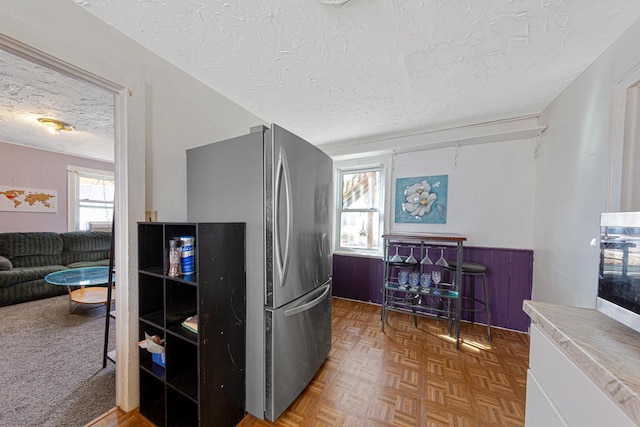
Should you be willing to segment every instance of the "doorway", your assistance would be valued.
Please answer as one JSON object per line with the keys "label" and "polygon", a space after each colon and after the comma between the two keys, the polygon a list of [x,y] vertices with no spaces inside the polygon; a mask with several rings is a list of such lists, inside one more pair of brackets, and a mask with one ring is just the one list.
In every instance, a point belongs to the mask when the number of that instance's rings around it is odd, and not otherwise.
{"label": "doorway", "polygon": [[116,373],[116,405],[128,412],[138,406],[137,347],[137,286],[126,286],[127,283],[136,283],[128,278],[135,278],[137,266],[136,222],[144,218],[145,183],[144,166],[145,116],[144,112],[145,98],[144,83],[135,78],[126,75],[121,71],[115,72],[106,65],[109,75],[118,75],[121,81],[113,82],[53,57],[46,53],[30,47],[18,41],[0,34],[0,49],[84,82],[97,86],[113,94],[114,104],[114,161],[116,188],[114,221],[117,225],[114,235],[115,245],[115,263],[118,267],[118,282],[124,285],[118,287],[116,297],[116,305],[120,314],[116,319],[116,358],[120,361]]}

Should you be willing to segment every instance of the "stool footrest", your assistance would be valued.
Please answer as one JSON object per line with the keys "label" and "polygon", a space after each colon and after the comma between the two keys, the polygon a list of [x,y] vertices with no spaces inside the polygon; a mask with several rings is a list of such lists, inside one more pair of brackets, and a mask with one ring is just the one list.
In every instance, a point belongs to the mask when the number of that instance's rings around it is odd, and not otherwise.
{"label": "stool footrest", "polygon": [[[478,310],[483,311],[485,311],[486,303],[482,300],[475,298],[470,297],[462,296],[462,300],[472,302],[473,302],[475,306],[475,303],[478,303],[483,304],[484,307]],[[465,310],[464,306],[461,310]],[[470,309],[465,309],[468,310],[472,310]]]}

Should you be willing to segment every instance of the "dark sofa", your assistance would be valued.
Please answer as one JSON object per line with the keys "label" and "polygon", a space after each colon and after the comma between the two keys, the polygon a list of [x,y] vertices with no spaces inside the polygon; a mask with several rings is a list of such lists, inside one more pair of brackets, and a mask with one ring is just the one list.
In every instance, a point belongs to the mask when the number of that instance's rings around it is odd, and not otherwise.
{"label": "dark sofa", "polygon": [[43,279],[49,273],[70,268],[97,266],[108,266],[111,241],[111,232],[76,231],[63,233],[46,232],[0,233],[0,306],[4,306],[63,294],[67,293],[67,287],[47,284]]}

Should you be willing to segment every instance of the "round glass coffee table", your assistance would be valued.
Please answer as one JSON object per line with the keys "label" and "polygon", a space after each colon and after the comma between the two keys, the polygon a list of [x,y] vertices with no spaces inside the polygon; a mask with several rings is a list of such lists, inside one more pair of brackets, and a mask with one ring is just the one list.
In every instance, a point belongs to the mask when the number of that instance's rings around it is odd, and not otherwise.
{"label": "round glass coffee table", "polygon": [[[109,311],[108,300],[108,287],[104,286],[108,284],[109,280],[109,267],[103,266],[98,267],[91,267],[68,269],[55,272],[49,274],[43,279],[48,283],[61,286],[67,286],[69,291],[70,299],[70,304],[69,311],[71,315],[76,307],[80,304],[105,304],[107,315]],[[81,287],[78,289],[71,290],[71,287]],[[111,301],[115,299],[113,291]]]}

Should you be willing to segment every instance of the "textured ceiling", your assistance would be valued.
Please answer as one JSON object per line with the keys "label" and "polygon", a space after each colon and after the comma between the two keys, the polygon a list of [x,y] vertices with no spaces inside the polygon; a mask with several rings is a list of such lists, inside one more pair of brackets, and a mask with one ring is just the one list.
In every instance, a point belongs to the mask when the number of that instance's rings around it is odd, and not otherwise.
{"label": "textured ceiling", "polygon": [[[81,7],[267,121],[277,123],[316,144],[353,140],[364,140],[537,114],[640,17],[640,0],[351,0],[341,5],[326,4],[328,0],[74,0]],[[75,114],[88,113],[76,108],[66,111],[65,106],[59,109],[61,119],[76,122]],[[3,80],[12,81],[11,72],[5,77],[3,65]],[[0,118],[4,128],[7,118]]]}
{"label": "textured ceiling", "polygon": [[640,16],[640,0],[352,0],[338,7],[315,0],[75,0],[78,5],[269,122],[275,122],[316,144],[417,130],[457,126],[539,113]]}
{"label": "textured ceiling", "polygon": [[[0,141],[26,145],[53,151],[106,161],[114,161],[114,95],[85,82],[70,77],[7,52],[0,50]],[[72,132],[52,132],[36,120],[41,117],[52,118],[66,122],[74,126],[76,130]]]}

